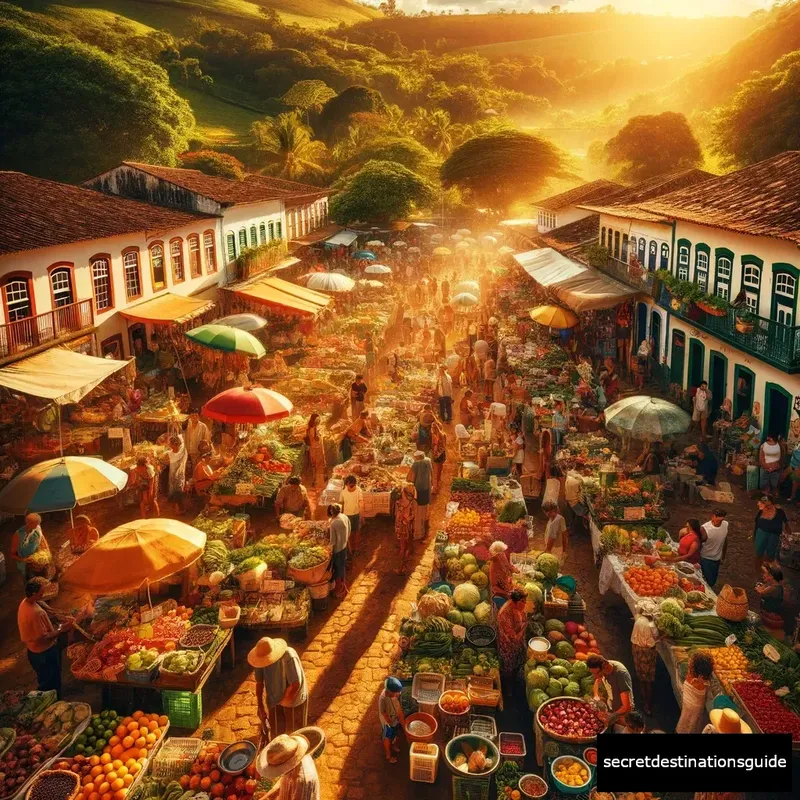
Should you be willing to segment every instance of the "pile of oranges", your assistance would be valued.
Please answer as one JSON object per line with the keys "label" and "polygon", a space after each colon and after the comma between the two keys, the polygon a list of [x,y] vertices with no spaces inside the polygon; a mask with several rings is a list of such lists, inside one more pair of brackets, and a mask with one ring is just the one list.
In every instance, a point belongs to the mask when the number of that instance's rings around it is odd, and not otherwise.
{"label": "pile of oranges", "polygon": [[635,593],[641,597],[663,597],[666,591],[678,583],[677,574],[672,570],[661,567],[631,566],[624,572],[624,579]]}
{"label": "pile of oranges", "polygon": [[131,716],[121,719],[115,733],[104,748],[102,755],[85,756],[79,753],[70,759],[61,759],[53,768],[70,770],[80,776],[81,786],[74,800],[125,800],[128,790],[138,773],[142,770],[151,751],[160,738],[169,718],[165,716],[137,711]]}
{"label": "pile of oranges", "polygon": [[738,646],[733,645],[704,651],[712,659],[714,666],[714,671],[726,691],[730,691],[733,684],[738,681],[751,680],[753,676],[750,671],[748,659]]}

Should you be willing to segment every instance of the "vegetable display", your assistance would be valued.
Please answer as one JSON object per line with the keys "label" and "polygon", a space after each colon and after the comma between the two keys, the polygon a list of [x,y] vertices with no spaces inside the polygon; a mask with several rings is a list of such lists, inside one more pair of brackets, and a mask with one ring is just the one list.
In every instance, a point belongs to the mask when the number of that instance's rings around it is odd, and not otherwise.
{"label": "vegetable display", "polygon": [[196,792],[206,792],[209,798],[226,798],[226,800],[248,800],[258,788],[256,767],[254,763],[238,774],[227,773],[220,769],[218,762],[222,748],[216,744],[209,743],[202,749],[186,774],[170,784],[173,793],[168,800],[173,797],[177,800],[183,796],[185,792],[190,792],[196,797]]}
{"label": "vegetable display", "polygon": [[662,597],[669,588],[678,584],[678,576],[673,570],[662,567],[645,567],[629,566],[624,573],[624,579],[635,593],[641,597]]}
{"label": "vegetable display", "polygon": [[734,688],[752,716],[758,726],[763,733],[790,733],[794,742],[800,742],[800,717],[784,706],[773,690],[761,681],[742,681],[734,684]]}
{"label": "vegetable display", "polygon": [[549,703],[538,711],[539,720],[545,732],[566,738],[594,738],[605,729],[605,725],[591,704],[579,699],[563,698]]}

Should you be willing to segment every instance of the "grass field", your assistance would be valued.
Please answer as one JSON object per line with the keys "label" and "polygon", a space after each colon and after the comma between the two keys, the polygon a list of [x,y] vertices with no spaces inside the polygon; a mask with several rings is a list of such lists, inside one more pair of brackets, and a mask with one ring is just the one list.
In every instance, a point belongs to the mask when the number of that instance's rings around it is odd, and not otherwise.
{"label": "grass field", "polygon": [[196,120],[196,135],[212,147],[240,145],[245,143],[251,124],[265,115],[225,102],[209,94],[186,88],[179,88],[177,92],[190,103]]}

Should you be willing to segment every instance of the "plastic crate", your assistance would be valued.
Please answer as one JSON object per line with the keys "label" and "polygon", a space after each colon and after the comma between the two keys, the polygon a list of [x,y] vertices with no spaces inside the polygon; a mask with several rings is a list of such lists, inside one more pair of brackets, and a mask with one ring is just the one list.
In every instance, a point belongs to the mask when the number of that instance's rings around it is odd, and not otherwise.
{"label": "plastic crate", "polygon": [[492,741],[497,741],[497,728],[495,720],[493,717],[481,715],[470,715],[470,734],[481,736]]}
{"label": "plastic crate", "polygon": [[203,746],[203,741],[195,738],[174,737],[166,741],[152,763],[151,772],[152,777],[166,781],[177,780],[181,775],[186,774]]}
{"label": "plastic crate", "polygon": [[[514,762],[521,767],[523,766],[526,754],[526,745],[524,735],[513,732],[500,732],[499,737],[499,746],[500,758],[504,761]],[[512,741],[521,746],[521,754],[503,754],[503,748],[504,744]]]}
{"label": "plastic crate", "polygon": [[202,692],[197,692],[162,690],[163,713],[169,718],[171,725],[182,728],[195,729],[200,725],[203,716],[202,703]]}
{"label": "plastic crate", "polygon": [[488,800],[489,796],[490,783],[490,779],[462,778],[454,775],[452,778],[452,794],[453,800]]}
{"label": "plastic crate", "polygon": [[409,776],[411,781],[429,783],[435,783],[438,771],[439,748],[436,744],[413,742],[410,746]]}
{"label": "plastic crate", "polygon": [[412,685],[412,697],[417,703],[428,704],[437,704],[440,697],[444,690],[445,682],[445,676],[435,673],[419,673],[415,674]]}

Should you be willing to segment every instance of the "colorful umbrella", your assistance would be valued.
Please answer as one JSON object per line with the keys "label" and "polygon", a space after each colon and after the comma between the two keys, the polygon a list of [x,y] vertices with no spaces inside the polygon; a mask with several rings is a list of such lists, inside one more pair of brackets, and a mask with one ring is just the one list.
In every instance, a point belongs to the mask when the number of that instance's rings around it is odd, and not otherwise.
{"label": "colorful umbrella", "polygon": [[467,309],[472,307],[478,304],[478,298],[472,294],[464,292],[456,295],[450,299],[450,305],[456,308]]}
{"label": "colorful umbrella", "polygon": [[259,424],[274,421],[289,416],[293,409],[293,404],[288,398],[274,391],[260,387],[236,387],[221,392],[208,401],[203,408],[203,415],[211,419],[229,423],[252,424]]}
{"label": "colorful umbrella", "polygon": [[380,247],[384,247],[385,245],[386,244],[382,241],[378,240],[371,240],[366,243],[367,247],[377,248]]}
{"label": "colorful umbrella", "polygon": [[452,234],[449,238],[451,239],[450,240],[454,242],[458,242],[462,241],[464,237],[460,234]]}
{"label": "colorful umbrella", "polygon": [[465,241],[461,241],[456,244],[455,249],[459,251],[463,251],[468,250],[471,246],[470,242]]}
{"label": "colorful umbrella", "polygon": [[471,234],[471,230],[466,228],[462,228],[457,230],[457,234],[463,236],[470,236]]}
{"label": "colorful umbrella", "polygon": [[380,264],[369,264],[364,270],[364,274],[392,274],[392,269],[388,266]]}
{"label": "colorful umbrella", "polygon": [[219,324],[206,324],[193,329],[184,334],[193,341],[213,349],[247,356],[258,359],[262,358],[266,353],[265,348],[252,334],[237,328]]}
{"label": "colorful umbrella", "polygon": [[372,252],[368,250],[361,250],[357,251],[353,254],[353,258],[357,260],[368,260],[372,261],[376,260],[377,256]]}
{"label": "colorful umbrella", "polygon": [[539,306],[530,310],[529,315],[533,321],[551,328],[560,329],[566,329],[574,327],[579,321],[577,316],[571,310],[555,305],[550,304]]}
{"label": "colorful umbrella", "polygon": [[687,432],[690,424],[690,417],[683,409],[668,401],[646,395],[638,395],[621,399],[604,410],[606,426],[612,432],[643,441],[662,441],[667,437]]}
{"label": "colorful umbrella", "polygon": [[128,478],[126,473],[98,458],[70,456],[41,462],[23,471],[7,484],[0,493],[0,508],[9,513],[21,515],[29,512],[47,512],[72,509],[77,505],[85,505],[115,495],[126,486]]}
{"label": "colorful umbrella", "polygon": [[266,319],[255,314],[247,313],[240,313],[227,316],[215,321],[214,324],[225,325],[244,331],[251,332],[263,329],[268,323]]}
{"label": "colorful umbrella", "polygon": [[510,247],[511,246],[503,245],[498,250],[499,255],[508,255],[514,253],[514,248]]}
{"label": "colorful umbrella", "polygon": [[401,240],[398,240],[394,242],[393,241],[392,246],[396,248],[403,248],[408,246],[407,243]]}
{"label": "colorful umbrella", "polygon": [[136,520],[118,527],[107,533],[68,567],[59,580],[63,585],[95,595],[103,595],[135,590],[145,583],[164,579],[188,567],[202,555],[206,541],[206,533],[177,520],[156,518]]}
{"label": "colorful umbrella", "polygon": [[306,284],[307,288],[320,291],[340,293],[352,291],[355,285],[354,281],[346,275],[335,273],[315,273],[307,280]]}
{"label": "colorful umbrella", "polygon": [[453,253],[448,248],[444,247],[438,247],[433,250],[433,255],[438,256],[449,256]]}
{"label": "colorful umbrella", "polygon": [[477,281],[467,280],[458,283],[453,289],[454,294],[467,293],[477,296],[480,290],[480,286]]}
{"label": "colorful umbrella", "polygon": [[357,281],[358,288],[369,289],[389,289],[386,285],[377,280],[362,279]]}

